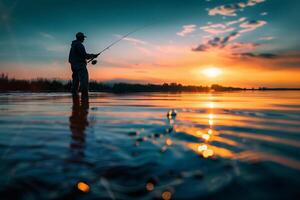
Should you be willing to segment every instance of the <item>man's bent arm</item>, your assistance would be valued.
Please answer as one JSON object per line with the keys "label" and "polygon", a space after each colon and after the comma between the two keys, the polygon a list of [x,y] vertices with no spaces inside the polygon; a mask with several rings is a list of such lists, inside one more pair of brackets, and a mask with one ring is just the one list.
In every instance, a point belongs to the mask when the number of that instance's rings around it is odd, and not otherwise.
{"label": "man's bent arm", "polygon": [[91,59],[95,57],[95,54],[90,54],[86,53],[85,47],[81,44],[82,45],[79,45],[78,49],[81,55],[86,59]]}

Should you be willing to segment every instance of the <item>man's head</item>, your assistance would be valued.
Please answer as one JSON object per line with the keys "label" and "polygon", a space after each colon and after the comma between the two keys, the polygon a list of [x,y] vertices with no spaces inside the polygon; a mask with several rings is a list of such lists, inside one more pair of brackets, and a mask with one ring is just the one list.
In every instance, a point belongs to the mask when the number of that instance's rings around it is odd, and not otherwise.
{"label": "man's head", "polygon": [[76,39],[81,42],[83,42],[86,37],[82,32],[78,32],[76,35]]}

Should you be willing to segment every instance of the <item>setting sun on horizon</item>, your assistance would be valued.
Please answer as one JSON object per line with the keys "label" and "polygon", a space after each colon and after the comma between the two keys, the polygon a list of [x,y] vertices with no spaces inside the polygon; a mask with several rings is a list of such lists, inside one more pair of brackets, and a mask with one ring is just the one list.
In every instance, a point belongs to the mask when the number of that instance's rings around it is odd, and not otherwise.
{"label": "setting sun on horizon", "polygon": [[202,71],[204,75],[210,78],[214,78],[220,75],[221,75],[222,71],[218,68],[214,67],[210,67],[208,68],[207,68]]}

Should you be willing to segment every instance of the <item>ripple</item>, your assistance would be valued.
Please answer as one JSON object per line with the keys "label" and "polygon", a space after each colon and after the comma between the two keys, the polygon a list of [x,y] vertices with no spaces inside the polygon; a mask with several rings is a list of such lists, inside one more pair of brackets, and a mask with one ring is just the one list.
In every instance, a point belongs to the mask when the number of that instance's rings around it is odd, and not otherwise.
{"label": "ripple", "polygon": [[[89,102],[76,101],[68,94],[24,93],[0,94],[0,171],[2,175],[0,179],[0,194],[11,199],[160,199],[164,198],[185,199],[221,199],[225,196],[229,199],[243,199],[247,193],[247,199],[290,199],[299,194],[300,148],[299,120],[300,94],[296,92],[285,93],[282,97],[277,91],[264,93],[240,92],[231,93],[175,94],[152,93],[115,95],[103,93],[91,93]],[[166,117],[168,110],[177,109],[177,115],[170,119]],[[78,187],[79,182],[84,187]]]}

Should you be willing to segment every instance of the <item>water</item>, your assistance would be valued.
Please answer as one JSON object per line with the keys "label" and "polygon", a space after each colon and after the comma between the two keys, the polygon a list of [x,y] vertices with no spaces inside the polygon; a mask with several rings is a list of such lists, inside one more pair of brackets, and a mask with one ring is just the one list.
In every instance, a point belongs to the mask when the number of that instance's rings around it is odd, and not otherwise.
{"label": "water", "polygon": [[[52,94],[10,93],[0,94],[0,189],[1,199],[158,199],[291,199],[299,196],[300,172],[300,92],[292,91],[274,91],[254,92],[171,94],[157,93],[118,95],[99,93],[92,93],[89,100],[81,102],[67,94],[50,93]],[[171,109],[176,109],[178,115],[174,118],[167,116],[167,112]]]}

